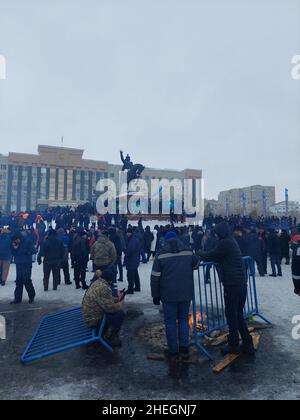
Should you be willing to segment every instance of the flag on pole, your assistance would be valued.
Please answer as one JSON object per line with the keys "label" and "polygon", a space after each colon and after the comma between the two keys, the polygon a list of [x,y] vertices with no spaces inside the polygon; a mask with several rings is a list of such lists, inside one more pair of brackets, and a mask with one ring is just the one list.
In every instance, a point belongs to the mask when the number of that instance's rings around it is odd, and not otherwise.
{"label": "flag on pole", "polygon": [[244,191],[242,194],[242,202],[243,212],[243,216],[245,216],[246,210],[247,195]]}
{"label": "flag on pole", "polygon": [[267,198],[265,190],[264,192],[263,190],[262,195],[263,211],[265,216],[266,216],[267,210]]}
{"label": "flag on pole", "polygon": [[286,212],[286,216],[288,216],[289,210],[289,191],[286,187],[285,192],[285,200]]}

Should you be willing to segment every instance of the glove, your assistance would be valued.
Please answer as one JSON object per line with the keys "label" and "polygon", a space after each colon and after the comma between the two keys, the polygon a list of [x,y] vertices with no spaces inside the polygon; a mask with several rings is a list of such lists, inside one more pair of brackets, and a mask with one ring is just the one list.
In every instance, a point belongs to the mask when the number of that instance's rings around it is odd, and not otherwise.
{"label": "glove", "polygon": [[159,306],[160,304],[160,298],[153,298],[153,304]]}

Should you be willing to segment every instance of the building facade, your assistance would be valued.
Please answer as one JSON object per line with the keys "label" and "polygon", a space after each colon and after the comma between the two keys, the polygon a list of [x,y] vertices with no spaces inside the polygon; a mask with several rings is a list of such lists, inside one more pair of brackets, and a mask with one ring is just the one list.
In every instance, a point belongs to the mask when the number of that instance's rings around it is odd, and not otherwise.
{"label": "building facade", "polygon": [[[286,215],[287,208],[286,207],[286,202],[284,201],[282,202],[276,203],[275,205],[270,208],[270,213],[275,216],[281,217]],[[300,213],[300,205],[298,202],[294,201],[289,201],[288,204],[288,215],[295,215],[299,213]]]}
{"label": "building facade", "polygon": [[275,205],[275,186],[267,186],[255,185],[249,187],[233,189],[220,192],[218,199],[221,214],[227,215],[230,214],[244,214],[248,215],[252,213],[257,213],[257,215],[269,214],[269,209]]}
{"label": "building facade", "polygon": [[[84,150],[40,145],[38,149],[38,154],[34,155],[22,153],[10,153],[6,156],[0,155],[0,209],[8,212],[15,211],[25,211],[58,206],[74,206],[88,202],[92,203],[95,199],[95,191],[97,183],[100,179],[109,178],[118,182],[119,176],[122,166],[109,163],[105,161],[88,160],[83,158]],[[154,169],[148,168],[143,172],[143,177],[149,184],[153,178],[162,178],[171,180],[188,178],[197,179],[202,179],[202,171],[188,169],[183,171]]]}

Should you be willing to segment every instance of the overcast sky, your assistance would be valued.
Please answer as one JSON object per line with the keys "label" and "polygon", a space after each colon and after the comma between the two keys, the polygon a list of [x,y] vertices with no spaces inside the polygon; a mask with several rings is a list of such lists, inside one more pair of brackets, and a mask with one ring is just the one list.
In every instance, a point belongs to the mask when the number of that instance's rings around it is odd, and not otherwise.
{"label": "overcast sky", "polygon": [[0,0],[0,55],[5,55],[7,62],[7,80],[0,80],[0,154],[12,151],[36,153],[38,144],[60,145],[60,137],[64,136],[66,147],[85,148],[85,157],[119,163],[119,149],[131,154],[134,161],[152,167],[182,169],[189,168],[204,169],[206,197],[216,197],[220,190],[259,183],[277,186],[277,202],[284,199],[284,187],[289,186],[291,199],[300,200],[300,82],[291,78],[291,60],[293,55],[300,55],[300,0],[42,0]]}

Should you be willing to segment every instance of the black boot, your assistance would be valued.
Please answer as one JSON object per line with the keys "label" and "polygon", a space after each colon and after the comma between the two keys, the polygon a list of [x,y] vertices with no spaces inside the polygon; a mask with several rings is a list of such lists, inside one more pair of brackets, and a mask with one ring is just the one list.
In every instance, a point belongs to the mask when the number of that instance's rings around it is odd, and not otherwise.
{"label": "black boot", "polygon": [[188,361],[190,356],[189,351],[189,347],[181,347],[180,345],[179,350],[179,355],[180,359],[184,361]]}
{"label": "black boot", "polygon": [[120,337],[120,330],[119,330],[109,327],[107,332],[105,336],[105,338],[110,346],[113,347],[121,347],[122,345],[122,343]]}
{"label": "black boot", "polygon": [[171,362],[177,362],[179,359],[179,354],[178,352],[176,353],[171,352],[169,349],[165,349],[164,351],[164,355],[167,360]]}
{"label": "black boot", "polygon": [[256,352],[253,345],[251,346],[247,346],[243,345],[242,348],[243,355],[244,354],[250,356],[255,356],[255,352]]}
{"label": "black boot", "polygon": [[241,352],[241,350],[239,346],[238,347],[234,347],[232,346],[228,345],[222,348],[221,349],[221,354],[224,356],[228,356],[226,355],[232,354],[239,355]]}

